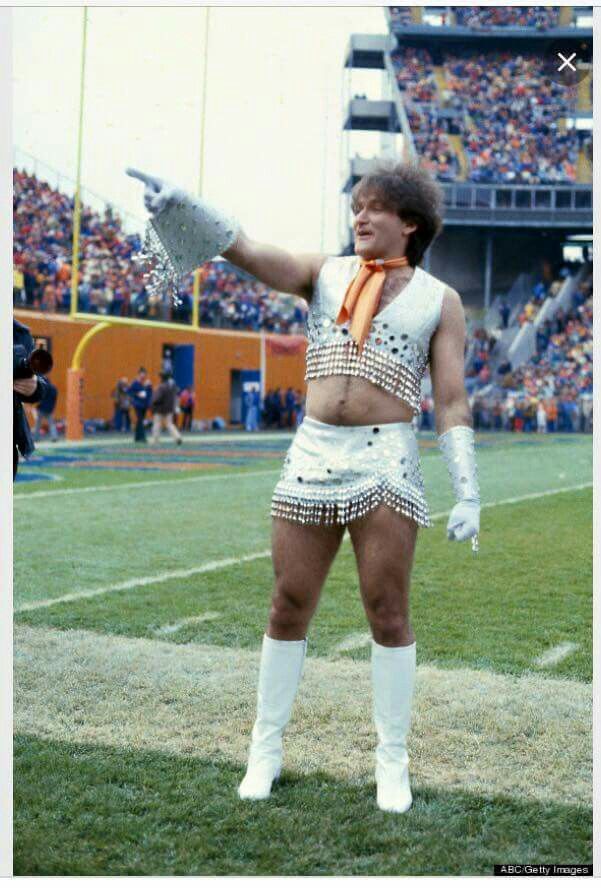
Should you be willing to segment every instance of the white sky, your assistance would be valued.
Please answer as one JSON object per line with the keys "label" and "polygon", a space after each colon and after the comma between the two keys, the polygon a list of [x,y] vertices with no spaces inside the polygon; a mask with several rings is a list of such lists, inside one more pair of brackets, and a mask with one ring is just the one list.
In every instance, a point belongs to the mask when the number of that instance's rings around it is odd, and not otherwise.
{"label": "white sky", "polygon": [[[386,33],[383,7],[211,7],[203,194],[207,199],[237,214],[248,235],[292,250],[320,250],[325,156],[325,250],[335,253],[339,248],[343,58],[351,33]],[[82,179],[83,186],[143,219],[142,186],[124,175],[125,166],[132,165],[175,182],[192,191],[198,191],[201,99],[205,9],[201,7],[90,7],[89,13]],[[82,11],[79,7],[13,8],[13,144],[74,179],[76,162]],[[353,90],[378,99],[381,74],[353,74]],[[352,147],[367,156],[377,153],[379,136],[353,134]]]}

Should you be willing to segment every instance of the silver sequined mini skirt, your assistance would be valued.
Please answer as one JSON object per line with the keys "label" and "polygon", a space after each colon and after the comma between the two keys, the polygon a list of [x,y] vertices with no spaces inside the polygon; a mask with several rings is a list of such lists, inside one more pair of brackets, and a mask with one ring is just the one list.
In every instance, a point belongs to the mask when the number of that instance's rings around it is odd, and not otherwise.
{"label": "silver sequined mini skirt", "polygon": [[286,455],[282,472],[273,494],[271,516],[307,524],[347,524],[384,504],[414,520],[421,527],[433,526],[425,496],[416,436],[411,422],[388,423],[377,426],[344,426],[330,425],[305,416]]}

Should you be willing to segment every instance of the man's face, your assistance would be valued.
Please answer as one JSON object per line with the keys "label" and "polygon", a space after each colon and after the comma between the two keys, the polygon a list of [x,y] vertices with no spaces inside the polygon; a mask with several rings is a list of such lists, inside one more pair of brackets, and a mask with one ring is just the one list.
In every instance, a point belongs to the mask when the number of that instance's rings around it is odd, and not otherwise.
{"label": "man's face", "polygon": [[387,259],[399,257],[405,255],[409,235],[416,230],[416,225],[403,222],[393,210],[389,209],[383,200],[375,192],[360,194],[356,201],[353,225],[355,240],[355,253],[363,259]]}

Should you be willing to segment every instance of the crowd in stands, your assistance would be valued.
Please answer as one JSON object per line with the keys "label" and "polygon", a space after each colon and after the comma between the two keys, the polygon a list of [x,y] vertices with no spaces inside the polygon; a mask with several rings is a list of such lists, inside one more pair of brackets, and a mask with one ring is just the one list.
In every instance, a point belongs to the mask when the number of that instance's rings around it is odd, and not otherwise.
{"label": "crowd in stands", "polygon": [[448,139],[448,122],[437,114],[432,104],[438,101],[437,88],[432,57],[428,49],[413,47],[405,47],[391,54],[391,61],[400,88],[404,93],[409,125],[413,134],[414,146],[423,166],[439,179],[445,181],[453,181],[459,173],[459,164]]}
{"label": "crowd in stands", "polygon": [[[183,282],[177,306],[159,295],[151,296],[146,289],[143,272],[134,259],[141,246],[139,234],[128,235],[122,229],[119,216],[108,206],[102,215],[83,205],[81,214],[78,310],[87,313],[190,323],[192,315],[192,275]],[[13,265],[23,283],[14,292],[15,305],[50,312],[68,312],[70,307],[73,198],[53,189],[34,175],[13,169]],[[228,263],[215,261],[204,265],[200,304],[200,323],[212,327],[232,327],[245,330],[265,330],[277,333],[302,333],[306,312],[305,302],[293,297],[283,297]]]}
{"label": "crowd in stands", "polygon": [[[522,428],[527,431],[541,430],[541,410],[547,414],[547,431],[589,431],[591,399],[593,388],[593,307],[592,275],[578,284],[573,294],[571,307],[566,311],[561,308],[550,318],[539,326],[536,333],[536,351],[528,362],[514,369],[508,361],[498,368],[496,378],[492,378],[489,361],[495,337],[480,329],[473,332],[477,343],[471,363],[466,372],[466,385],[474,408],[474,420],[483,428]],[[534,320],[542,303],[547,296],[556,296],[562,281],[555,280],[547,290],[541,282],[537,282],[528,304],[532,307],[529,320]],[[518,319],[524,323],[525,307]],[[480,393],[486,386],[486,396]]]}
{"label": "crowd in stands", "polygon": [[503,51],[487,52],[462,51],[445,56],[445,73],[447,86],[457,107],[462,107],[470,118],[469,128],[464,123],[463,142],[470,166],[469,180],[533,184],[575,181],[579,139],[576,130],[560,131],[559,120],[569,113],[573,90],[544,76],[544,58],[538,53]]}
{"label": "crowd in stands", "polygon": [[408,114],[408,119],[413,135],[416,151],[421,160],[421,165],[426,168],[438,179],[444,181],[454,181],[459,174],[460,166],[448,140],[448,123],[426,107],[417,110],[417,105]]}
{"label": "crowd in stands", "polygon": [[500,27],[531,27],[541,30],[557,27],[559,23],[560,7],[553,7],[483,6],[474,7],[464,6],[454,7],[456,25],[478,29],[484,29]]}
{"label": "crowd in stands", "polygon": [[[454,23],[458,26],[481,30],[502,27],[528,27],[543,30],[559,26],[560,11],[559,7],[480,6],[476,7],[462,6],[464,7],[449,6],[451,7],[436,7],[442,18],[442,24]],[[412,15],[412,7],[408,6],[404,7],[392,6],[388,7],[392,23],[396,26],[410,25],[414,23]]]}
{"label": "crowd in stands", "polygon": [[434,62],[429,50],[419,47],[404,46],[390,55],[399,87],[403,93],[418,156],[442,180],[454,178],[460,166],[446,135],[448,128],[447,119],[437,112],[443,107],[459,112],[453,118],[454,131],[461,136],[468,164],[467,180],[477,182],[495,182],[539,184],[576,181],[578,153],[582,136],[575,129],[561,130],[558,120],[568,115],[576,100],[576,89],[554,82],[545,75],[545,57],[533,52],[463,50],[445,55],[443,65],[446,89],[439,90],[434,73]]}

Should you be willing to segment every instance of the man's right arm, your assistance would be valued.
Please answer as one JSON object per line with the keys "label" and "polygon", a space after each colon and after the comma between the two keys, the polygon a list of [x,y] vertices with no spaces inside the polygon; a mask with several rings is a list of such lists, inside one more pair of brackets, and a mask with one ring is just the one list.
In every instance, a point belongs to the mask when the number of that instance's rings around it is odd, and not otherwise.
{"label": "man's right arm", "polygon": [[315,253],[293,254],[274,246],[253,241],[240,229],[236,242],[222,253],[223,257],[238,267],[249,273],[262,282],[275,290],[300,296],[309,302],[312,298],[314,288],[321,268],[327,256]]}

